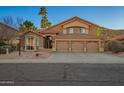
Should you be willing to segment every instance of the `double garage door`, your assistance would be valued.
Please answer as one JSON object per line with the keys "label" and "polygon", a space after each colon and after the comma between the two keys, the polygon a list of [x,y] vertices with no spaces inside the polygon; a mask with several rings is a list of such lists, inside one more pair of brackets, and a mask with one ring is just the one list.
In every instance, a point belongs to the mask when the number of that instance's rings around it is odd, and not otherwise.
{"label": "double garage door", "polygon": [[56,44],[56,50],[59,52],[84,52],[84,48],[86,47],[86,52],[99,52],[99,48],[98,41],[87,41],[85,45],[83,41],[57,41]]}

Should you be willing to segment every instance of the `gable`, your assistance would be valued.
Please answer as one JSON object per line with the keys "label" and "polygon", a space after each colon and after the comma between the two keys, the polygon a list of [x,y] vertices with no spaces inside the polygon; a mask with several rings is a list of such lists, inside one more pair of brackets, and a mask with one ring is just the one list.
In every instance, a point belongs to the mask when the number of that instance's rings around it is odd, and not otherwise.
{"label": "gable", "polygon": [[60,32],[58,31],[62,31],[63,28],[65,28],[73,26],[83,27],[88,29],[90,25],[91,26],[96,26],[94,27],[99,26],[95,24],[85,20],[78,17],[74,17],[72,18],[71,18],[62,22],[51,27],[46,29],[46,30],[41,31],[42,34],[46,34],[47,33],[52,34],[55,33],[53,34]]}
{"label": "gable", "polygon": [[63,28],[73,27],[77,27],[75,26],[80,27],[89,28],[89,25],[85,23],[78,21],[80,20],[75,20],[75,21],[68,23],[64,25],[63,24]]}
{"label": "gable", "polygon": [[43,37],[40,33],[36,32],[28,31],[30,32],[26,32],[20,33],[20,36],[32,35],[36,36]]}

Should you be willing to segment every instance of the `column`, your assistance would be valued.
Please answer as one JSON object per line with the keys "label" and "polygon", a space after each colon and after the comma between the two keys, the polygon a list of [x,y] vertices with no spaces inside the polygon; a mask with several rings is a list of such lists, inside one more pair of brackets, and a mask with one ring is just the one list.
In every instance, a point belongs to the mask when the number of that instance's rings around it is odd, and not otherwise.
{"label": "column", "polygon": [[44,38],[42,37],[41,36],[39,41],[40,43],[40,49],[44,49]]}
{"label": "column", "polygon": [[103,45],[102,47],[102,42],[103,41],[99,40],[99,52],[103,52],[104,50]]}
{"label": "column", "polygon": [[25,42],[24,49],[26,52],[27,47],[26,49],[27,43],[27,37],[25,35]]}
{"label": "column", "polygon": [[52,51],[56,51],[56,41],[54,37],[52,39],[53,44],[52,47]]}
{"label": "column", "polygon": [[69,52],[73,51],[72,50],[72,49],[71,45],[72,47],[71,42],[73,41],[69,40],[68,44],[69,42]]}
{"label": "column", "polygon": [[37,50],[36,47],[36,37],[33,37],[33,42],[34,50],[36,51]]}
{"label": "column", "polygon": [[86,53],[87,52],[86,43],[86,39],[84,42],[84,52]]}

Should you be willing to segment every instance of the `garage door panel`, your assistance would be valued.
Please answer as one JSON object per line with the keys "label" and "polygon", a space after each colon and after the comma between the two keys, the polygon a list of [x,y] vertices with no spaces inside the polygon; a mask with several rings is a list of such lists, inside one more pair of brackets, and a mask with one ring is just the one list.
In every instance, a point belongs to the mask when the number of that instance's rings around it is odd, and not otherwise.
{"label": "garage door panel", "polygon": [[57,51],[60,52],[68,52],[69,50],[69,46],[68,48],[69,44],[68,46],[68,41],[58,41],[57,44]]}
{"label": "garage door panel", "polygon": [[[86,52],[91,53],[99,52],[99,45],[98,41],[87,41],[86,44],[87,45],[84,45],[84,43],[83,41],[77,41],[79,40],[75,41],[71,41],[71,43],[68,39],[67,41],[57,41],[56,44],[56,48],[58,52],[84,52],[84,46],[85,46],[86,46]],[[71,48],[71,51],[69,51],[69,48]]]}
{"label": "garage door panel", "polygon": [[83,52],[83,42],[77,41],[72,41],[71,48],[72,48],[72,52]]}
{"label": "garage door panel", "polygon": [[94,52],[98,52],[99,50],[98,46],[99,48],[98,42],[87,42],[87,52],[94,53]]}

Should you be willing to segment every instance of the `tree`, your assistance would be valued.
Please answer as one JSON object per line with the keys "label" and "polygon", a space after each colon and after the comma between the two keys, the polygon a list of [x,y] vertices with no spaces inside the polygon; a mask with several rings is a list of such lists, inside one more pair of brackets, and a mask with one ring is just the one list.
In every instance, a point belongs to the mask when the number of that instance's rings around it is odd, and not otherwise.
{"label": "tree", "polygon": [[39,15],[42,15],[42,17],[46,15],[47,15],[47,10],[45,6],[42,6],[40,9]]}
{"label": "tree", "polygon": [[7,17],[3,17],[0,21],[2,23],[9,26],[14,28],[17,29],[19,28],[20,24],[24,23],[23,22],[23,18],[20,17],[14,18],[10,16],[5,16]]}
{"label": "tree", "polygon": [[42,28],[46,28],[48,23],[48,19],[46,15],[42,18],[41,22],[41,26]]}
{"label": "tree", "polygon": [[47,24],[48,27],[51,27],[52,25],[51,21],[50,23],[49,21]]}
{"label": "tree", "polygon": [[22,31],[26,31],[24,32],[31,31],[37,32],[37,27],[36,27],[33,25],[35,24],[30,21],[27,20],[25,21],[21,24],[20,25],[19,30]]}
{"label": "tree", "polygon": [[[14,19],[11,17],[5,17],[1,19],[0,22],[0,42],[6,42],[8,44],[12,44],[12,42],[15,38],[17,35],[17,26],[19,21],[17,23],[17,19]],[[19,17],[18,19],[19,20]]]}
{"label": "tree", "polygon": [[46,28],[51,26],[51,22],[48,21],[47,13],[48,15],[46,7],[45,8],[44,6],[40,8],[39,16],[40,14],[42,17],[41,24],[41,28]]}
{"label": "tree", "polygon": [[33,30],[32,29],[34,24],[30,21],[26,20],[27,21],[23,22],[24,27],[28,30],[27,31]]}
{"label": "tree", "polygon": [[38,31],[37,27],[33,26],[33,30],[34,32],[38,32]]}
{"label": "tree", "polygon": [[102,35],[103,33],[103,29],[101,27],[97,27],[96,32],[96,36],[98,36],[98,37]]}

